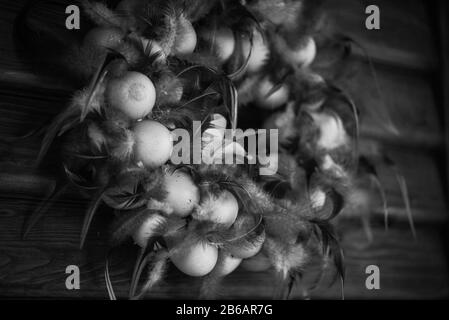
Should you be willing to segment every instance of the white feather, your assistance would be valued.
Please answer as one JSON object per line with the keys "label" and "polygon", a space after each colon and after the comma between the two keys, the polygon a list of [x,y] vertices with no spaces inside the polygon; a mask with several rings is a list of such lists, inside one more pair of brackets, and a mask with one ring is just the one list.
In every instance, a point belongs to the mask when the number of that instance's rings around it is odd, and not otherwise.
{"label": "white feather", "polygon": [[274,240],[270,238],[266,238],[264,245],[264,249],[276,271],[280,273],[285,280],[290,272],[296,270],[303,268],[309,260],[309,256],[304,248],[302,244],[297,244],[291,245],[283,244]]}
{"label": "white feather", "polygon": [[348,140],[348,136],[344,127],[341,119],[336,115],[332,115],[327,113],[321,112],[312,112],[311,115],[315,123],[319,127],[320,135],[317,143],[318,147],[322,148],[326,150],[332,150],[347,144]]}
{"label": "white feather", "polygon": [[148,239],[160,233],[162,227],[166,222],[166,218],[158,214],[153,214],[146,219],[140,226],[136,231],[133,236],[134,242],[141,247],[145,247],[147,243]]}

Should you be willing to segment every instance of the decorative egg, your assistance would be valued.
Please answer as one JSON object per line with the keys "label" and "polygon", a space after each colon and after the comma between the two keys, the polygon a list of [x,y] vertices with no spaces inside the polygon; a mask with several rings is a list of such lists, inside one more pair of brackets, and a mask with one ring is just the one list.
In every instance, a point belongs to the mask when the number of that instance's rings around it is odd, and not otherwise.
{"label": "decorative egg", "polygon": [[190,54],[194,51],[197,43],[197,36],[195,31],[190,21],[185,18],[185,17],[181,15],[178,26],[175,42],[173,48],[173,54],[180,56]]}
{"label": "decorative egg", "polygon": [[279,35],[275,35],[273,39],[276,47],[279,54],[281,54],[285,61],[292,65],[303,68],[308,67],[314,60],[316,56],[317,50],[315,41],[312,37],[308,37],[301,39],[299,43],[293,48],[288,44],[284,38]]}
{"label": "decorative egg", "polygon": [[325,102],[327,100],[324,98],[320,98],[322,99],[316,99],[312,101],[305,103],[302,104],[303,111],[304,110],[311,112],[315,112],[319,111],[319,110]]}
{"label": "decorative egg", "polygon": [[312,208],[317,210],[321,209],[324,205],[326,200],[326,193],[320,188],[316,188],[318,189],[313,190],[310,195],[310,200],[311,206]]}
{"label": "decorative egg", "polygon": [[156,168],[166,163],[170,158],[173,148],[173,137],[170,131],[164,126],[158,122],[151,120],[143,120],[136,124],[133,130],[135,137],[135,153],[137,161],[141,161],[144,166],[151,168]]}
{"label": "decorative egg", "polygon": [[328,150],[332,150],[342,146],[348,142],[349,138],[347,134],[342,121],[340,117],[335,114],[330,114],[323,112],[311,112],[310,114],[313,119],[315,123],[320,129],[320,135],[317,142],[318,147]]}
{"label": "decorative egg", "polygon": [[219,276],[225,276],[231,273],[239,266],[242,261],[242,259],[234,257],[228,252],[221,250],[219,250],[217,263],[214,269],[213,270],[213,274]]}
{"label": "decorative egg", "polygon": [[293,51],[291,55],[294,61],[299,65],[304,68],[304,67],[308,67],[314,60],[316,56],[317,51],[316,44],[313,38],[312,37],[308,37],[305,41],[305,43],[300,48]]}
{"label": "decorative egg", "polygon": [[93,48],[97,48],[106,51],[107,48],[114,48],[121,44],[125,35],[124,31],[117,27],[97,27],[90,30],[86,35],[83,41],[83,45],[86,45]]}
{"label": "decorative egg", "polygon": [[225,190],[216,198],[212,197],[205,201],[208,201],[208,219],[217,223],[222,224],[229,227],[233,224],[237,217],[239,209],[238,201],[232,193],[226,190]]}
{"label": "decorative egg", "polygon": [[110,106],[119,110],[131,119],[136,120],[143,118],[150,113],[155,103],[156,97],[156,91],[152,81],[142,73],[131,71],[118,78],[112,78],[108,83],[106,90],[106,100]]}
{"label": "decorative egg", "polygon": [[268,77],[264,77],[259,83],[256,89],[256,100],[257,106],[262,108],[271,110],[276,109],[285,104],[288,100],[290,91],[289,92],[289,87],[285,84],[283,84],[277,88],[273,93],[272,90],[276,86]]}
{"label": "decorative egg", "polygon": [[267,256],[262,252],[259,252],[259,253],[252,257],[247,259],[244,259],[241,264],[242,268],[246,270],[256,272],[260,272],[265,271],[271,268],[271,263]]}
{"label": "decorative egg", "polygon": [[178,170],[172,173],[166,172],[164,179],[164,183],[167,193],[165,201],[172,207],[174,214],[183,217],[188,216],[199,202],[200,198],[200,192],[198,187],[194,183],[190,175],[184,172]]}
{"label": "decorative egg", "polygon": [[263,245],[265,240],[265,233],[264,231],[254,238],[256,239],[252,239],[251,244],[250,244],[243,246],[233,246],[229,251],[232,255],[239,258],[246,259],[254,256],[259,253],[262,248]]}
{"label": "decorative egg", "polygon": [[223,62],[229,59],[234,52],[235,44],[235,40],[234,35],[231,29],[226,27],[222,27],[214,30],[203,30],[200,35],[208,42],[209,42],[212,48],[217,55],[219,59]]}
{"label": "decorative egg", "polygon": [[[266,45],[262,36],[259,32],[255,31],[253,33],[253,44],[251,49],[251,42],[249,38],[245,37],[242,42],[242,46],[243,58],[245,59],[250,55],[248,61],[246,70],[249,72],[256,72],[261,70],[263,66],[267,63],[268,59],[269,59],[270,53],[268,46]],[[250,54],[250,50],[251,50],[251,54]]]}
{"label": "decorative egg", "polygon": [[178,250],[171,255],[170,258],[174,265],[182,272],[190,276],[197,277],[205,276],[213,270],[217,262],[218,258],[218,250],[216,247],[204,242],[200,242],[182,250]]}

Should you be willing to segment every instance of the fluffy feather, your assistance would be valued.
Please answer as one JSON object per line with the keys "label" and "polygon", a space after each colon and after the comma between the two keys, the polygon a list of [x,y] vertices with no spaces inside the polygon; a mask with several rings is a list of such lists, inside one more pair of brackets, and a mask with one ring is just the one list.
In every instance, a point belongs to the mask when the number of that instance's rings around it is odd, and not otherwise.
{"label": "fluffy feather", "polygon": [[303,269],[310,260],[310,255],[302,243],[293,245],[287,245],[272,238],[267,237],[265,242],[264,251],[269,258],[272,264],[276,271],[280,273],[283,279],[287,279],[290,272],[298,271]]}
{"label": "fluffy feather", "polygon": [[140,275],[145,267],[148,267],[148,273],[144,284],[141,289],[140,293],[134,295],[135,291],[134,289],[131,293],[131,299],[135,300],[143,298],[148,292],[152,288],[158,283],[162,280],[167,268],[168,256],[168,252],[164,249],[154,253],[149,253],[147,257],[143,261],[137,273],[136,283],[139,283]]}
{"label": "fluffy feather", "polygon": [[150,218],[153,223],[152,233],[147,235],[147,239],[152,236],[160,234],[166,221],[162,216],[157,213],[157,211],[146,209],[141,209],[137,210],[133,210],[128,213],[124,213],[119,217],[115,220],[111,228],[111,238],[112,244],[117,245],[130,238],[138,229],[142,224]]}
{"label": "fluffy feather", "polygon": [[88,0],[84,0],[80,3],[82,3],[83,9],[87,15],[95,24],[99,26],[110,27],[122,27],[123,21],[112,9],[108,8],[105,3],[97,2],[93,2]]}

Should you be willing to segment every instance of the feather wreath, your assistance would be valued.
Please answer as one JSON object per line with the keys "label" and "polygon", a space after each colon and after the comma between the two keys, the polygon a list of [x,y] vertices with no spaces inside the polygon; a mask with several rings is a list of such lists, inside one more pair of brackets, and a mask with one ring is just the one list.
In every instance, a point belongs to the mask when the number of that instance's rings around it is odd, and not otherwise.
{"label": "feather wreath", "polygon": [[[99,207],[104,204],[114,212],[111,230],[111,245],[118,246],[132,239],[140,248],[131,281],[129,299],[141,298],[164,278],[169,260],[185,274],[202,278],[200,298],[215,298],[218,294],[221,280],[241,265],[252,271],[273,270],[279,280],[276,298],[288,298],[312,260],[318,258],[324,267],[332,260],[343,285],[344,278],[343,254],[331,221],[342,211],[359,178],[358,160],[359,112],[345,92],[312,69],[322,25],[321,1],[259,0],[246,1],[196,0],[125,0],[112,4],[84,0],[81,4],[88,28],[80,31],[80,38],[63,44],[62,57],[54,58],[67,75],[83,85],[75,93],[70,103],[46,128],[37,162],[42,163],[51,145],[58,139],[61,146],[61,161],[67,184],[75,186],[91,199],[81,231],[80,248],[84,246],[91,223]],[[259,164],[250,164],[247,147],[238,141],[238,121],[248,105],[259,108],[264,129],[278,129],[280,152],[266,156],[277,169],[269,175],[258,175]],[[176,128],[186,130],[191,138],[201,136],[200,147],[189,144],[188,160],[198,152],[208,159],[208,163],[176,165],[172,160]],[[61,182],[33,214],[25,231],[25,236],[52,201],[61,194]],[[105,273],[106,286],[111,299],[116,299],[106,260]],[[229,156],[242,159],[243,164],[220,164],[224,157]],[[17,30],[23,35],[30,31],[19,24]],[[193,126],[194,120],[202,123],[200,128]],[[31,10],[27,6],[20,20]],[[231,137],[225,135],[225,129],[231,129]]]}

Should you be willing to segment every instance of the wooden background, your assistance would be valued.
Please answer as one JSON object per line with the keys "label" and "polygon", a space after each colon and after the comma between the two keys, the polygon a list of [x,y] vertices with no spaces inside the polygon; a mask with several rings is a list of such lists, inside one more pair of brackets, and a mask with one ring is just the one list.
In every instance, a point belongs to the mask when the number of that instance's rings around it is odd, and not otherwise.
{"label": "wooden background", "polygon": [[[447,250],[446,166],[442,158],[445,152],[443,109],[440,97],[438,77],[439,68],[438,37],[425,1],[402,1],[381,0],[368,2],[353,0],[330,0],[326,6],[330,21],[335,29],[354,38],[366,48],[373,65],[369,64],[362,51],[354,47],[353,58],[357,66],[343,85],[353,96],[357,104],[363,106],[362,135],[362,148],[369,148],[374,143],[380,145],[395,161],[407,180],[417,231],[417,240],[413,239],[407,221],[403,203],[392,170],[383,165],[379,169],[381,180],[385,187],[392,217],[389,231],[384,231],[381,201],[377,199],[371,220],[374,239],[369,243],[358,218],[348,216],[341,221],[339,227],[347,264],[345,292],[346,299],[424,299],[449,297],[449,280]],[[21,226],[52,184],[51,163],[46,170],[36,170],[32,165],[39,147],[39,138],[32,138],[13,144],[0,143],[0,298],[108,298],[103,277],[104,260],[107,249],[107,226],[110,219],[108,212],[102,211],[95,219],[84,250],[79,251],[79,236],[86,202],[70,190],[53,206],[25,240],[21,240]],[[10,137],[23,134],[36,127],[62,108],[70,95],[70,90],[61,80],[33,73],[29,62],[19,58],[12,36],[13,21],[25,0],[0,1],[0,137]],[[274,283],[269,273],[250,273],[239,269],[226,279],[222,293],[224,298],[272,298]],[[185,276],[171,267],[167,281],[153,290],[149,298],[196,298],[199,281]],[[136,250],[132,245],[114,251],[111,264],[111,276],[118,297],[126,297]],[[377,4],[381,10],[381,30],[369,31],[365,29],[365,7],[369,4]],[[81,289],[69,291],[65,287],[65,267],[72,264],[80,266],[81,275]],[[379,266],[381,273],[381,290],[367,290],[365,286],[365,267],[372,264]],[[339,282],[329,286],[327,278],[320,287],[309,293],[312,298],[340,298]],[[294,290],[294,298],[304,297],[300,286]],[[397,129],[396,133],[388,129],[389,118]],[[376,73],[380,89],[376,88],[372,70]],[[389,112],[374,112],[383,108]],[[65,16],[61,11],[62,22]]]}

